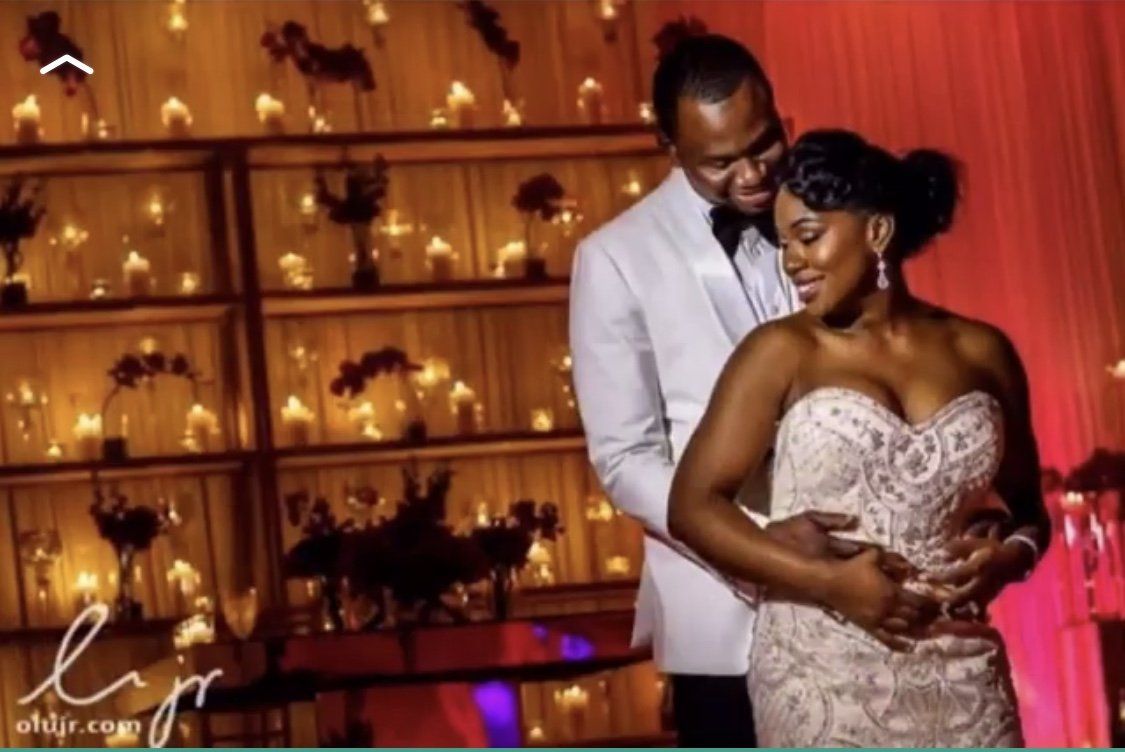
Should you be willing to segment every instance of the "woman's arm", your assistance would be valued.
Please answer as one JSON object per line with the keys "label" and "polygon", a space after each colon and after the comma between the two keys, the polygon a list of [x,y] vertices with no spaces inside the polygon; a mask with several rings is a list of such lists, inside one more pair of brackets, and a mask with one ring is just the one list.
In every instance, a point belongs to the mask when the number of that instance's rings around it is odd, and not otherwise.
{"label": "woman's arm", "polygon": [[919,619],[920,602],[893,582],[879,569],[881,552],[873,549],[845,561],[807,556],[776,541],[736,507],[734,500],[744,479],[760,465],[773,439],[802,350],[811,345],[790,318],[759,327],[741,343],[723,371],[704,416],[679,462],[672,484],[668,522],[670,532],[716,568],[736,578],[802,597],[837,611],[887,642],[898,643],[889,631],[902,631]]}
{"label": "woman's arm", "polygon": [[962,558],[962,563],[942,577],[941,582],[956,587],[950,603],[955,606],[968,603],[986,605],[1010,583],[1025,578],[1035,566],[1049,544],[1051,531],[1050,520],[1042,497],[1038,449],[1032,425],[1028,383],[1023,365],[1013,345],[1003,333],[991,327],[980,327],[970,339],[971,352],[993,382],[993,392],[1001,403],[1004,415],[1004,451],[994,482],[994,490],[1005,503],[1012,518],[1004,528],[986,537],[963,537],[951,546],[951,552]]}

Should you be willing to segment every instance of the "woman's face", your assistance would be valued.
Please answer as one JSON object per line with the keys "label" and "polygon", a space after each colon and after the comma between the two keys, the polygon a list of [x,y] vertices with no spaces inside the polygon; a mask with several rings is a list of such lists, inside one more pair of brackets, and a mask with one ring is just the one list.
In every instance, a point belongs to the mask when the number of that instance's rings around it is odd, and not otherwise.
{"label": "woman's face", "polygon": [[821,317],[856,309],[856,305],[864,296],[877,289],[875,284],[877,258],[871,246],[874,230],[871,217],[852,211],[814,211],[783,187],[775,204],[775,218],[785,271],[795,283],[802,303],[810,314]]}

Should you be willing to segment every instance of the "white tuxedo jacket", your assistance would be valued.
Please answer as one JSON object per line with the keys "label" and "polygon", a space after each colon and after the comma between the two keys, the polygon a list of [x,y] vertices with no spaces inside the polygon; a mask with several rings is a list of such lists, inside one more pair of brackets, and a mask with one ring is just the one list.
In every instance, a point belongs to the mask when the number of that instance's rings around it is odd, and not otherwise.
{"label": "white tuxedo jacket", "polygon": [[[570,337],[575,387],[592,463],[612,502],[646,527],[645,561],[638,598],[633,642],[652,645],[658,668],[669,673],[735,675],[747,672],[754,613],[750,603],[728,584],[675,548],[670,539],[667,524],[668,497],[675,466],[706,407],[718,376],[737,343],[755,326],[796,309],[795,294],[781,270],[778,250],[756,236],[744,239],[739,275],[711,232],[706,202],[694,192],[681,170],[674,168],[665,181],[636,205],[586,238],[576,252],[571,284]],[[745,507],[766,513],[764,474],[758,475],[739,499]],[[759,294],[749,296],[744,282],[755,287]]]}

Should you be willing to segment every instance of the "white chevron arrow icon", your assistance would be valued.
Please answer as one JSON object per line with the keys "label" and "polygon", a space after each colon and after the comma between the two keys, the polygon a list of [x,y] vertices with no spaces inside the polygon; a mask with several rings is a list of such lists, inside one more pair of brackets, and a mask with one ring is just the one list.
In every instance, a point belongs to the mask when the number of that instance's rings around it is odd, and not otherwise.
{"label": "white chevron arrow icon", "polygon": [[68,54],[65,54],[40,69],[40,74],[45,74],[50,72],[61,65],[68,62],[80,69],[89,74],[93,74],[93,68],[81,61]]}

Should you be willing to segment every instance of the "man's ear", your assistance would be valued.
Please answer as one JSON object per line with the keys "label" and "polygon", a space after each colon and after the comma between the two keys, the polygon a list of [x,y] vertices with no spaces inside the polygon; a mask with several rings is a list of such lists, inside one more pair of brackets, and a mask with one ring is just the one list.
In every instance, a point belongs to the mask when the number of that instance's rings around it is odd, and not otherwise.
{"label": "man's ear", "polygon": [[880,213],[871,215],[868,220],[867,227],[867,241],[870,248],[877,253],[881,255],[887,251],[893,238],[895,227],[895,221],[893,215]]}

